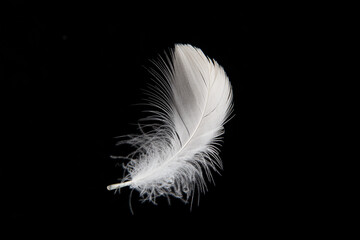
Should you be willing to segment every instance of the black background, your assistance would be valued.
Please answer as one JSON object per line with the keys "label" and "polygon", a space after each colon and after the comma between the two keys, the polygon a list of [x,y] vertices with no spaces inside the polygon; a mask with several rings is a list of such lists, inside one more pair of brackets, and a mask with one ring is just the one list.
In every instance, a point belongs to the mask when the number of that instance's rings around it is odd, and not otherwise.
{"label": "black background", "polygon": [[[23,1],[14,1],[2,9],[0,58],[1,90],[4,105],[2,111],[4,149],[1,162],[2,197],[5,201],[2,216],[16,229],[30,226],[31,231],[45,234],[47,228],[52,233],[69,233],[75,229],[82,233],[107,233],[121,236],[126,233],[139,234],[144,236],[163,235],[170,230],[173,235],[215,233],[256,236],[292,226],[292,217],[303,205],[293,203],[293,199],[299,197],[290,192],[291,184],[284,182],[284,156],[287,152],[275,153],[279,148],[285,149],[286,145],[279,129],[290,117],[280,120],[276,119],[276,105],[280,100],[280,95],[268,93],[280,85],[281,75],[273,74],[282,60],[277,54],[277,48],[285,39],[277,39],[272,25],[264,17],[261,21],[243,5],[216,4],[208,8],[192,4],[177,4],[161,6],[139,3],[130,4],[112,3],[46,3],[36,4]],[[122,175],[122,169],[108,156],[128,153],[130,149],[115,147],[116,136],[137,132],[135,124],[139,118],[146,116],[141,112],[145,108],[134,104],[141,103],[144,96],[143,91],[151,77],[146,68],[151,67],[150,59],[157,59],[158,55],[172,48],[175,43],[188,43],[202,49],[204,53],[222,65],[230,78],[234,92],[234,117],[227,125],[221,152],[224,168],[220,175],[214,174],[216,186],[210,183],[208,192],[200,197],[200,204],[194,203],[190,212],[190,205],[173,198],[170,206],[165,199],[159,199],[158,204],[141,203],[135,190],[131,200],[134,216],[129,209],[129,189],[123,189],[120,195],[106,190],[106,186],[116,182]],[[285,173],[291,175],[293,165]]]}

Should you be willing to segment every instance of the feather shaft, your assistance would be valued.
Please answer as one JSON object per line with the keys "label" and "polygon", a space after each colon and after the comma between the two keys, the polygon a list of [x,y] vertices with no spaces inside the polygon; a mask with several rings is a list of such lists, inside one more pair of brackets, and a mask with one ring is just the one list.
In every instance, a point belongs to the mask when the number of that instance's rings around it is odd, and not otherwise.
{"label": "feather shaft", "polygon": [[108,185],[107,188],[109,191],[112,190],[113,190],[124,187],[129,186],[132,182],[133,181],[128,181],[126,182],[120,183]]}

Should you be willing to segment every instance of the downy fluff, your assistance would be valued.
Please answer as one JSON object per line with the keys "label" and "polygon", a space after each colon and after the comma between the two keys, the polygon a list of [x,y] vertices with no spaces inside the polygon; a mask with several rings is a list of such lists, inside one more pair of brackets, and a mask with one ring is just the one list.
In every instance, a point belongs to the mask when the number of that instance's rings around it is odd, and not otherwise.
{"label": "downy fluff", "polygon": [[[112,190],[127,186],[140,192],[140,196],[145,200],[155,202],[157,197],[171,195],[186,201],[194,196],[195,190],[199,193],[206,191],[206,179],[212,181],[212,171],[218,171],[222,166],[218,148],[220,137],[224,131],[223,125],[228,119],[232,111],[232,88],[224,70],[217,62],[206,57],[201,50],[190,45],[176,44],[167,61],[161,60],[155,64],[160,70],[152,73],[156,78],[156,84],[150,92],[149,97],[149,104],[157,109],[146,119],[161,124],[150,124],[140,127],[141,133],[137,135],[128,135],[128,139],[118,142],[132,145],[136,150],[125,158],[131,160],[124,167],[127,173],[120,183],[109,185],[107,190]],[[150,131],[143,131],[150,126]]]}

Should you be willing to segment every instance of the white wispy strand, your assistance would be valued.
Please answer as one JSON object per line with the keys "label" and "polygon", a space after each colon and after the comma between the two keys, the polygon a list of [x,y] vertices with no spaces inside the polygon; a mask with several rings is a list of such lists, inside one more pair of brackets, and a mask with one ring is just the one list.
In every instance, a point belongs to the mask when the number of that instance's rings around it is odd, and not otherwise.
{"label": "white wispy strand", "polygon": [[[186,201],[192,196],[196,190],[200,193],[206,191],[206,179],[212,181],[212,171],[218,172],[222,167],[222,162],[219,156],[219,140],[224,131],[223,126],[228,119],[232,111],[232,89],[229,81],[223,69],[217,62],[206,57],[201,50],[190,45],[177,44],[171,55],[171,59],[163,60],[156,63],[159,70],[152,72],[156,79],[156,84],[149,93],[149,104],[158,110],[149,111],[153,114],[145,119],[162,124],[151,124],[140,127],[141,133],[137,135],[129,135],[129,139],[118,142],[121,144],[129,144],[137,149],[126,157],[129,161],[125,168],[128,174],[120,183],[109,185],[107,190],[112,190],[127,186],[140,192],[140,196],[145,200],[155,202],[157,197],[171,195]],[[151,130],[146,132],[142,130],[150,126]]]}

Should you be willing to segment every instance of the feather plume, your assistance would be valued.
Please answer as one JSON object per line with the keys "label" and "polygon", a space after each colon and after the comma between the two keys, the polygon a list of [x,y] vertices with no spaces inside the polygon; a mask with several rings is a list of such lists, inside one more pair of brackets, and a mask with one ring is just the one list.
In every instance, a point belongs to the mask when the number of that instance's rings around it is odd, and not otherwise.
{"label": "feather plume", "polygon": [[[206,191],[206,180],[212,181],[212,171],[218,172],[222,167],[218,149],[220,138],[224,131],[223,125],[228,120],[233,108],[231,85],[223,69],[217,62],[206,57],[201,50],[190,45],[175,44],[175,49],[171,53],[171,59],[163,60],[155,63],[159,70],[153,73],[156,83],[149,95],[149,104],[157,109],[149,112],[153,114],[145,119],[162,124],[151,124],[140,126],[141,134],[135,135],[128,135],[128,139],[118,142],[132,145],[136,150],[126,157],[129,161],[124,167],[128,174],[118,183],[109,185],[107,190],[113,190],[128,186],[139,191],[141,197],[154,203],[158,196],[174,196],[186,201],[193,197],[195,191],[202,192]],[[146,131],[142,130],[150,126],[152,130]]]}

